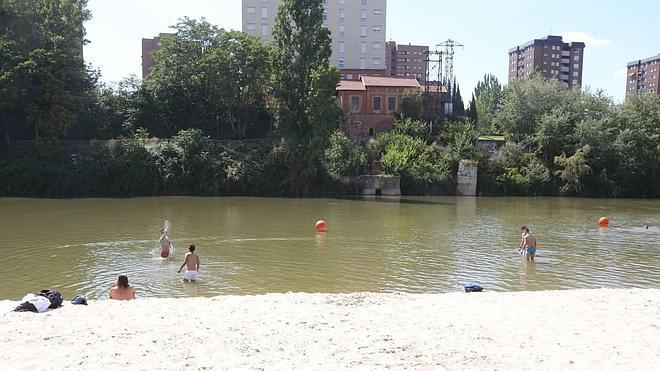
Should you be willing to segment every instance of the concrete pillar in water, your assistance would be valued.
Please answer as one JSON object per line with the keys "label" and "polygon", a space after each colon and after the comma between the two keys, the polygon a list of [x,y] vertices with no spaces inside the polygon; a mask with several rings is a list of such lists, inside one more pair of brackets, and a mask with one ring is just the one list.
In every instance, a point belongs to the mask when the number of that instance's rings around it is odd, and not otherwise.
{"label": "concrete pillar in water", "polygon": [[468,160],[460,160],[457,175],[457,185],[456,194],[460,196],[476,196],[477,176],[477,165],[474,161]]}

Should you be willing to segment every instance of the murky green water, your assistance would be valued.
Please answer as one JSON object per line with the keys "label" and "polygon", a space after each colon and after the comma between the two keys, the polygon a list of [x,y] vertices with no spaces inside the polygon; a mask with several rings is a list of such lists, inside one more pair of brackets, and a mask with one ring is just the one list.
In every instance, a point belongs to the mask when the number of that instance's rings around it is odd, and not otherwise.
{"label": "murky green water", "polygon": [[[110,285],[119,273],[127,274],[141,297],[208,296],[223,294],[257,294],[271,292],[353,292],[357,291],[432,293],[462,290],[462,284],[477,282],[488,290],[507,291],[607,287],[660,287],[660,200],[614,200],[559,198],[492,198],[404,197],[400,200],[220,198],[165,197],[161,198],[56,200],[18,199],[0,199],[0,246],[1,274],[0,299],[20,299],[24,294],[46,288],[60,289],[67,299],[78,293],[93,298],[105,298]],[[195,242],[201,259],[200,278],[198,284],[183,284],[176,272],[189,243]],[[536,263],[526,265],[516,251],[520,224],[528,224],[537,237],[539,246]],[[176,249],[173,259],[162,259],[158,256],[157,237],[165,219],[171,222],[170,234]],[[329,231],[323,235],[315,233],[314,224],[320,218],[327,220]],[[598,229],[597,219],[604,214],[611,219],[610,229]]]}

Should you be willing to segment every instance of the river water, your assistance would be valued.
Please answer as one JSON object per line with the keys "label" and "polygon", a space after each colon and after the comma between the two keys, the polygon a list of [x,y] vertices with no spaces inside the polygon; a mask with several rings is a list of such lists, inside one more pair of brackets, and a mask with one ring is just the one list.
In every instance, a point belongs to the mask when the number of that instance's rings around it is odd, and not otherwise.
{"label": "river water", "polygon": [[[464,284],[477,283],[489,291],[508,291],[586,288],[660,288],[660,200],[627,200],[554,198],[403,197],[399,199],[313,199],[156,197],[125,199],[68,199],[64,200],[0,198],[1,299],[20,299],[24,294],[46,288],[60,290],[67,299],[78,293],[93,298],[103,298],[118,274],[127,274],[139,297],[171,297],[294,292],[344,293],[357,291],[431,293],[461,291]],[[198,284],[184,284],[176,272],[190,243],[195,243],[202,261]],[[537,238],[539,246],[535,263],[525,263],[517,251],[521,225],[526,223]],[[175,252],[170,259],[160,259],[157,238],[165,220],[169,221]],[[318,234],[313,226],[318,219],[327,220],[328,232]],[[601,229],[596,222],[602,215],[610,218],[610,228]]]}

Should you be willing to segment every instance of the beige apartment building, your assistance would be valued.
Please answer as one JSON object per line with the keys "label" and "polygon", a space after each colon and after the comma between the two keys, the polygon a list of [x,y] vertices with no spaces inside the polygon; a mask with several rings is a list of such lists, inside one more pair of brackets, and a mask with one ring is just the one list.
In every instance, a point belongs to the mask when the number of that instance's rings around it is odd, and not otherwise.
{"label": "beige apartment building", "polygon": [[565,43],[561,36],[554,36],[550,35],[542,39],[536,39],[519,46],[513,48],[509,50],[509,72],[508,70],[509,81],[519,78],[523,78],[527,77],[536,71],[540,72],[545,78],[558,80],[572,88],[578,88],[582,86],[583,66],[584,51],[585,45],[583,42],[577,42]]}
{"label": "beige apartment building", "polygon": [[[332,39],[332,53],[331,62],[341,70],[372,70],[381,71],[385,70],[386,0],[322,0],[324,5],[324,24],[331,31]],[[242,0],[242,31],[268,41],[272,41],[272,29],[280,0]]]}
{"label": "beige apartment building", "polygon": [[657,56],[631,62],[627,64],[627,72],[626,95],[636,94],[649,92],[660,95],[660,52]]}
{"label": "beige apartment building", "polygon": [[395,41],[389,41],[386,45],[386,73],[388,76],[409,77],[415,78],[418,82],[422,83],[426,81],[427,65],[427,59],[429,50],[428,46],[405,44],[401,44],[397,45]]}

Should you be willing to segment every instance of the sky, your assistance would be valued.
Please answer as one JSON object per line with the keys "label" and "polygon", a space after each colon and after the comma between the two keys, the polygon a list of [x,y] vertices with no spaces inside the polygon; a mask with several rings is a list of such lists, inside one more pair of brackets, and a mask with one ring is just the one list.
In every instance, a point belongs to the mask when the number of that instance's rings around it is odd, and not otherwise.
{"label": "sky", "polygon": [[[583,71],[583,87],[593,90],[601,89],[620,103],[625,96],[626,63],[660,54],[660,43],[657,37],[660,33],[660,1],[655,0],[455,0],[387,0],[387,38],[400,44],[435,45],[451,38],[465,46],[456,50],[454,68],[466,104],[475,85],[488,73],[494,74],[502,83],[507,81],[508,50],[525,42],[551,34],[564,36],[565,41],[582,41],[586,43]],[[141,38],[154,36],[169,29],[180,17],[205,18],[211,23],[226,29],[241,30],[241,0],[89,0],[89,6],[93,18],[86,23],[87,39],[91,42],[85,46],[84,55],[87,62],[100,69],[102,82],[116,82],[132,74],[141,77]]]}

